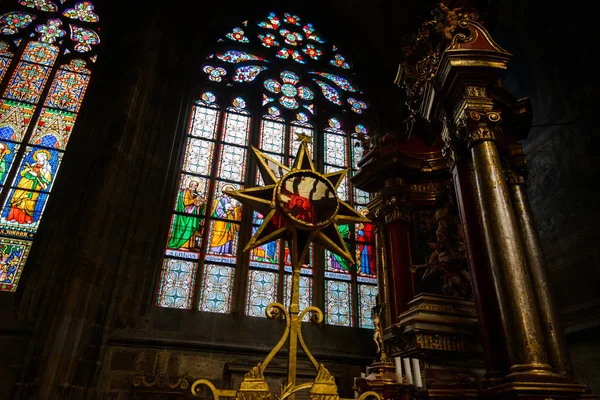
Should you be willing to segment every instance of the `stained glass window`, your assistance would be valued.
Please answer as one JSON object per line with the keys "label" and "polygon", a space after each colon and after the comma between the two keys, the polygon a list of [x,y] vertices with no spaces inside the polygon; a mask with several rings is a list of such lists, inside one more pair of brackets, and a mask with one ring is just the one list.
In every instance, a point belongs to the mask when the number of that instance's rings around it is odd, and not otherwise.
{"label": "stained glass window", "polygon": [[[265,185],[250,152],[250,144],[254,145],[272,159],[272,166],[292,164],[301,140],[310,139],[309,149],[323,174],[350,168],[350,175],[343,179],[337,190],[340,197],[366,213],[369,195],[352,186],[350,178],[358,168],[362,148],[354,145],[369,136],[365,118],[369,113],[368,103],[353,78],[350,61],[341,49],[328,43],[313,25],[298,15],[272,13],[254,23],[244,21],[224,32],[216,51],[208,56],[200,67],[205,86],[202,96],[191,108],[187,130],[186,147],[183,153],[164,259],[161,288],[176,287],[179,292],[177,302],[160,293],[158,304],[165,307],[197,308],[203,311],[226,313],[237,311],[253,317],[265,317],[266,308],[274,301],[289,305],[292,267],[287,243],[280,241],[264,244],[243,255],[243,247],[262,223],[263,215],[244,209],[227,195],[227,190]],[[315,305],[326,311],[326,323],[352,327],[372,327],[370,316],[377,290],[372,226],[368,223],[339,226],[339,232],[356,257],[356,264],[315,246],[310,247],[309,256],[300,270],[300,309]],[[183,274],[175,279],[171,264],[185,261],[196,274],[193,281]],[[240,277],[247,277],[247,282],[233,283]],[[315,304],[315,299],[324,299],[323,304]],[[80,7],[87,14],[93,9]]]}
{"label": "stained glass window", "polygon": [[[76,3],[73,7],[46,0],[21,0],[16,2],[29,11],[8,12],[0,15],[0,126],[0,250],[3,255],[0,265],[0,291],[13,291],[17,289],[30,247],[39,227],[82,103],[91,75],[91,66],[96,59],[93,49],[99,45],[101,39],[93,27],[100,19],[91,2]],[[179,307],[188,300],[179,298],[185,286],[192,287],[194,282],[186,281],[184,266],[168,265],[164,267],[164,284],[161,288],[161,302]],[[72,24],[76,19],[88,25],[84,28]],[[192,279],[195,274],[188,272]]]}

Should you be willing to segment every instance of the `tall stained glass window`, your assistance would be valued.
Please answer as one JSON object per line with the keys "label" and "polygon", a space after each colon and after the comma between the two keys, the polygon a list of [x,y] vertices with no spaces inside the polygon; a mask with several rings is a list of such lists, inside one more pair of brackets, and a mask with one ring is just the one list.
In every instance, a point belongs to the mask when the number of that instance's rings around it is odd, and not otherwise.
{"label": "tall stained glass window", "polygon": [[[320,171],[325,173],[348,168],[355,171],[361,155],[355,139],[357,134],[368,135],[368,105],[354,81],[350,61],[342,51],[325,40],[312,24],[296,15],[271,13],[262,20],[246,21],[226,32],[201,67],[205,80],[203,90],[191,106],[187,129],[186,146],[181,162],[181,173],[175,198],[161,275],[158,299],[158,306],[225,313],[236,311],[262,318],[271,302],[289,303],[292,270],[287,245],[282,241],[266,244],[243,254],[243,246],[260,226],[264,216],[246,209],[223,193],[227,190],[264,185],[251,154],[251,144],[282,165],[291,165],[299,147],[299,137],[312,138],[309,148]],[[300,272],[300,303],[303,309],[314,304],[325,310],[328,324],[371,328],[370,308],[374,306],[376,292],[372,229],[370,224],[340,227],[358,261],[356,266],[330,255],[315,245]],[[347,177],[339,190],[340,196],[366,213],[367,194],[353,188]],[[315,298],[325,299],[324,304],[315,304]]]}
{"label": "tall stained glass window", "polygon": [[0,13],[0,203],[2,207],[0,214],[0,291],[15,291],[39,226],[65,151],[87,88],[100,39],[96,31],[99,19],[91,2],[37,0],[15,2],[13,11]]}

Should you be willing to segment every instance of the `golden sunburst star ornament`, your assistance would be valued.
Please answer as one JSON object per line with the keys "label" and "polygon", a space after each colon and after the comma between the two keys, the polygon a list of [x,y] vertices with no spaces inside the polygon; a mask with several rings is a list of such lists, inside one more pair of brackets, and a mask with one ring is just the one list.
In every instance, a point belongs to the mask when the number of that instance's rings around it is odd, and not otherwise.
{"label": "golden sunburst star ornament", "polygon": [[[302,337],[301,321],[309,312],[317,323],[323,321],[323,313],[318,307],[310,306],[300,311],[299,298],[300,267],[307,258],[310,243],[314,242],[354,263],[354,257],[348,250],[338,230],[340,224],[368,222],[366,218],[337,197],[337,190],[348,170],[343,170],[327,174],[317,172],[310,157],[307,145],[312,142],[307,135],[297,135],[300,146],[292,167],[288,167],[252,147],[265,186],[223,192],[249,206],[264,216],[263,222],[245,247],[246,251],[281,238],[288,241],[293,271],[291,284],[289,309],[276,301],[266,307],[266,316],[272,319],[282,315],[286,322],[286,328],[281,339],[263,361],[246,374],[238,391],[216,389],[208,380],[200,379],[194,382],[191,389],[194,396],[201,397],[201,385],[209,386],[215,400],[222,396],[244,398],[266,399],[275,398],[264,377],[264,370],[287,341],[289,348],[287,382],[278,398],[289,400],[294,400],[295,393],[301,390],[310,390],[309,399],[339,399],[335,379],[328,370],[313,357]],[[314,382],[296,385],[297,354],[299,344],[317,373]],[[381,400],[380,396],[373,392],[362,393],[360,400],[372,395]]]}
{"label": "golden sunburst star ornament", "polygon": [[288,167],[269,157],[254,147],[252,149],[258,160],[258,166],[265,185],[263,186],[225,192],[226,194],[251,207],[264,216],[263,222],[246,246],[244,252],[278,239],[282,238],[288,241],[293,268],[299,267],[307,260],[310,243],[314,242],[354,263],[354,256],[347,248],[338,230],[338,225],[350,223],[369,222],[363,215],[337,196],[337,189],[348,172],[346,169],[326,174],[322,174],[317,171],[308,151],[307,143],[311,143],[310,136],[298,135],[300,146],[293,167]]}

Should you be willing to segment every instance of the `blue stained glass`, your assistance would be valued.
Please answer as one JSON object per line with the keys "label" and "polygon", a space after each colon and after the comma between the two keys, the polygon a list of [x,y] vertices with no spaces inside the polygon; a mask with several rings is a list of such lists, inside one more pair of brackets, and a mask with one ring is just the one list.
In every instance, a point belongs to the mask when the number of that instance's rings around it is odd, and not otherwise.
{"label": "blue stained glass", "polygon": [[280,104],[289,109],[296,109],[300,106],[299,105],[298,101],[294,98],[292,97],[282,96],[279,100]]}
{"label": "blue stained glass", "polygon": [[314,94],[313,91],[304,86],[300,86],[299,88],[298,86],[298,94],[301,99],[306,100],[311,100],[314,98]]}
{"label": "blue stained glass", "polygon": [[235,97],[232,103],[235,108],[242,109],[246,108],[246,103],[244,99],[240,97]]}
{"label": "blue stained glass", "polygon": [[37,16],[32,15],[22,12],[10,12],[0,16],[0,33],[4,34],[9,35],[17,33],[19,29],[27,27]]}
{"label": "blue stained glass", "polygon": [[206,264],[204,268],[202,287],[200,294],[199,310],[204,311],[222,313],[229,313],[231,308],[235,270],[234,268],[216,265]]}
{"label": "blue stained glass", "polygon": [[224,77],[227,73],[225,69],[221,67],[215,67],[208,65],[203,68],[204,72],[208,74],[209,78],[211,81],[220,82],[222,81],[222,77]]}
{"label": "blue stained glass", "polygon": [[315,111],[314,110],[314,105],[312,104],[308,104],[310,105],[304,105],[304,106],[310,113],[314,115]]}
{"label": "blue stained glass", "polygon": [[[6,141],[0,141],[0,185],[3,185],[14,160],[15,155],[18,150],[19,146],[18,144]],[[4,127],[0,127],[0,138],[4,139],[4,131],[9,135],[7,136],[12,136],[12,129],[6,126],[2,126]]]}
{"label": "blue stained glass", "polygon": [[352,92],[356,92],[357,88],[347,79],[340,76],[329,73],[319,72],[311,72],[311,74],[314,74],[319,75],[332,81],[339,87],[344,90]]}
{"label": "blue stained glass", "polygon": [[303,56],[296,50],[288,49],[284,47],[283,47],[276,53],[276,57],[283,59],[287,59],[291,56],[293,60],[301,64],[305,64],[307,62],[303,60]]}
{"label": "blue stained glass", "polygon": [[[254,267],[260,267],[272,269],[277,270],[279,269],[279,241],[275,240],[251,250],[250,259],[250,265]],[[252,234],[254,235],[259,227],[252,227]]]}
{"label": "blue stained glass", "polygon": [[259,34],[258,36],[261,41],[262,45],[268,48],[279,46],[279,42],[276,39],[275,35],[271,33],[267,33],[265,34]]}
{"label": "blue stained glass", "polygon": [[359,327],[373,329],[372,308],[376,306],[376,299],[378,291],[377,286],[365,285],[359,285],[358,296],[359,294]]}
{"label": "blue stained glass", "polygon": [[355,131],[356,133],[360,133],[366,135],[368,132],[367,128],[363,125],[362,124],[358,124],[357,126],[356,124]]}
{"label": "blue stained glass", "polygon": [[297,119],[301,122],[308,122],[309,118],[305,113],[299,112],[297,115]]}
{"label": "blue stained glass", "polygon": [[352,326],[352,318],[351,287],[349,283],[340,281],[326,280],[326,321],[328,324],[344,326]]}
{"label": "blue stained glass", "polygon": [[329,126],[335,130],[337,130],[341,129],[341,122],[336,118],[330,118],[328,122]]}
{"label": "blue stained glass", "polygon": [[280,111],[277,107],[273,106],[270,106],[268,109],[268,113],[273,116],[280,116],[281,112]]}
{"label": "blue stained glass", "polygon": [[323,54],[322,50],[321,50],[317,48],[313,45],[311,44],[307,44],[302,50],[305,54],[309,55],[312,59],[318,60],[321,55]]}
{"label": "blue stained glass", "polygon": [[256,270],[251,270],[249,274],[248,291],[246,311],[247,315],[253,316],[266,317],[266,310],[269,304],[276,301],[276,297],[278,282],[278,277],[276,273]]}
{"label": "blue stained glass", "polygon": [[234,41],[236,41],[242,43],[247,43],[249,42],[248,37],[244,36],[244,32],[241,28],[237,27],[236,26],[231,33],[226,34],[226,37]]}
{"label": "blue stained glass", "polygon": [[303,36],[299,33],[295,32],[292,32],[286,29],[282,29],[279,31],[280,35],[284,38],[285,43],[292,46],[296,46],[303,40]]}
{"label": "blue stained glass", "polygon": [[350,69],[350,66],[343,56],[339,54],[334,55],[334,59],[330,61],[330,64],[344,69]]}
{"label": "blue stained glass", "polygon": [[263,61],[264,58],[246,52],[234,50],[229,50],[224,52],[218,52],[216,56],[220,60],[231,63],[239,63],[247,61]]}
{"label": "blue stained glass", "polygon": [[215,95],[211,92],[204,92],[201,97],[204,102],[209,103],[213,103],[217,100],[216,99]]}
{"label": "blue stained glass", "polygon": [[249,82],[254,80],[260,72],[266,69],[266,67],[254,65],[248,65],[237,68],[234,75],[233,80],[237,82]]}
{"label": "blue stained glass", "polygon": [[27,240],[21,240],[9,238],[0,238],[0,252],[2,255],[2,267],[0,270],[0,291],[5,291],[12,292],[16,291],[19,280],[31,246],[31,241]]}
{"label": "blue stained glass", "polygon": [[296,15],[291,14],[287,13],[284,13],[284,18],[285,22],[291,24],[295,25],[300,26],[300,18]]}
{"label": "blue stained glass", "polygon": [[[315,32],[313,25],[309,23],[303,26],[303,30],[305,34],[307,39],[315,41],[319,43],[325,43],[325,40],[323,39],[317,34]],[[334,47],[334,52],[336,49],[334,45]]]}
{"label": "blue stained glass", "polygon": [[281,85],[279,82],[273,79],[268,79],[264,81],[264,87],[271,92],[276,94],[280,93]]}
{"label": "blue stained glass", "polygon": [[[312,278],[305,276],[300,276],[299,281],[299,310],[301,311],[311,306],[312,300]],[[284,304],[286,308],[290,306],[291,296],[292,277],[290,274],[286,274],[284,284]],[[306,313],[302,321],[308,322],[310,318],[310,313]]]}
{"label": "blue stained glass", "polygon": [[13,183],[13,187],[17,187],[22,189],[39,191],[50,192],[53,181],[58,170],[63,153],[57,150],[45,149],[37,147],[27,147],[27,151],[26,155],[22,161],[17,175]]}
{"label": "blue stained glass", "polygon": [[365,109],[366,111],[367,107],[367,106],[365,102],[360,101],[353,98],[348,98],[348,102],[351,106],[351,110],[358,114],[362,114]]}
{"label": "blue stained glass", "polygon": [[281,80],[285,83],[289,83],[293,85],[295,85],[299,80],[299,76],[293,72],[286,70],[285,70],[280,73]]}
{"label": "blue stained glass", "polygon": [[[275,101],[275,99],[271,97],[266,96],[268,95],[263,94],[263,98],[262,103],[263,106],[271,102]],[[266,88],[266,83],[265,86]]]}
{"label": "blue stained glass", "polygon": [[196,263],[189,261],[170,259],[165,259],[161,276],[161,282],[158,299],[158,306],[163,307],[185,309],[191,309],[196,268]]}
{"label": "blue stained glass", "polygon": [[317,85],[321,88],[323,95],[331,102],[337,105],[341,105],[343,104],[341,100],[340,101],[340,96],[338,92],[331,86],[321,81],[314,79],[313,79]]}
{"label": "blue stained glass", "polygon": [[259,22],[258,25],[259,27],[269,29],[277,29],[280,25],[280,21],[278,17],[277,17],[275,13],[270,13],[268,17],[267,16],[268,22],[264,21]]}

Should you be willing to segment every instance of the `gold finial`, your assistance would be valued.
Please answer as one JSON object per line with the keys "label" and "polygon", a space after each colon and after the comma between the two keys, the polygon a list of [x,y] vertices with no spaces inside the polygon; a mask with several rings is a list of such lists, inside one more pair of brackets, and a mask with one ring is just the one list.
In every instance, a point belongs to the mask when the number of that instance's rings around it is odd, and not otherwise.
{"label": "gold finial", "polygon": [[296,133],[297,138],[294,140],[302,143],[311,144],[313,143],[311,137],[303,133]]}

